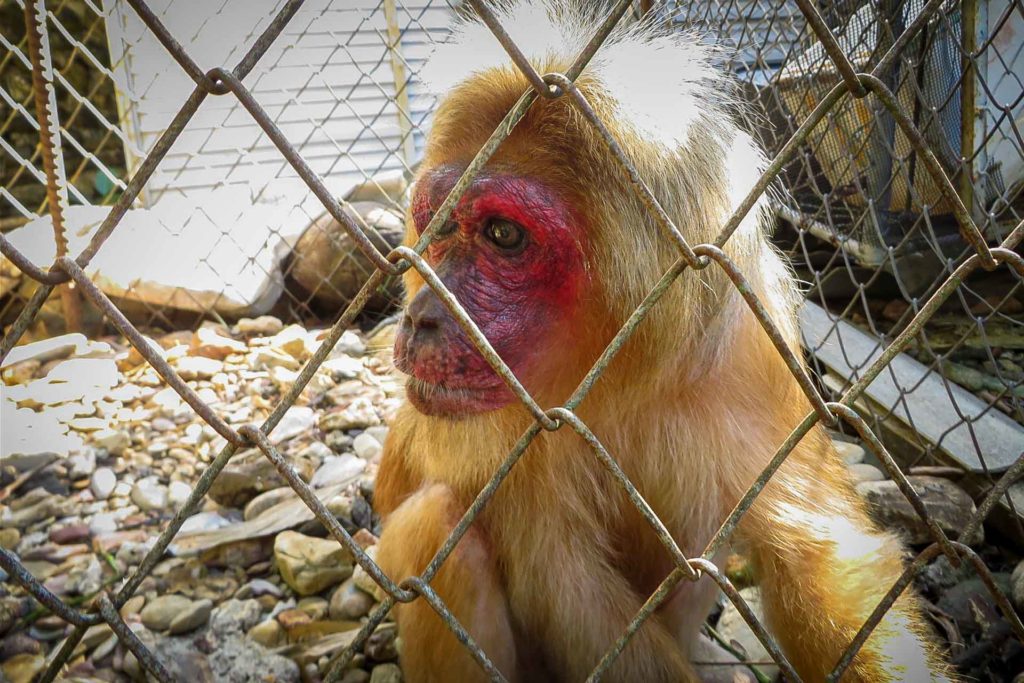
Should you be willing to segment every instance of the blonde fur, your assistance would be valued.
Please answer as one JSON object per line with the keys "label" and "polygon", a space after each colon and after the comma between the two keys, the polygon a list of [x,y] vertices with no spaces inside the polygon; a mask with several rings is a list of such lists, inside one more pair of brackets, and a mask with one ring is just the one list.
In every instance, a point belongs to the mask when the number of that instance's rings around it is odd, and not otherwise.
{"label": "blonde fur", "polygon": [[[683,273],[628,341],[576,411],[607,448],[689,556],[698,554],[780,445],[811,408],[784,363],[725,275],[715,266]],[[583,680],[673,566],[654,534],[584,442],[566,427],[536,437],[475,524],[465,552],[457,550],[432,585],[510,680]],[[690,245],[710,242],[765,168],[764,153],[735,123],[730,81],[714,67],[714,51],[691,35],[665,32],[644,22],[612,33],[577,83]],[[803,440],[743,520],[739,533],[757,564],[773,631],[804,680],[821,680],[902,569],[899,545],[871,524],[824,432],[816,428]],[[588,265],[596,284],[561,339],[546,340],[550,372],[524,383],[544,407],[563,403],[628,316],[679,257],[600,140],[567,99],[537,101],[490,162],[490,167],[542,178],[573,200],[587,219]],[[376,503],[386,517],[379,559],[394,580],[418,574],[533,420],[519,404],[456,421],[422,415],[410,405],[402,406],[388,436],[376,493]],[[441,98],[422,165],[425,170],[447,163],[467,163],[528,85],[485,27],[468,21],[436,53],[427,74]],[[696,680],[686,656],[714,597],[714,585],[705,578],[683,586],[634,637],[611,670],[610,681]],[[854,661],[848,681],[924,681],[942,668],[911,596],[903,597]],[[566,70],[596,28],[578,9],[546,2],[529,5],[499,4],[499,19],[541,73]],[[790,272],[768,241],[763,198],[725,246],[795,351],[799,349],[795,310],[799,299]],[[476,680],[484,675],[422,600],[399,607],[406,679],[413,681]],[[405,278],[410,300],[424,284],[413,270]]]}

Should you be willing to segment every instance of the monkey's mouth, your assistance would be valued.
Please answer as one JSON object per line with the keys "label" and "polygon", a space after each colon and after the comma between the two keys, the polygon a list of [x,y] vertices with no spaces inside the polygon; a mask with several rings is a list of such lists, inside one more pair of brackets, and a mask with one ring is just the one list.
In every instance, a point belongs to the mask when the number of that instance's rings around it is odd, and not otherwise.
{"label": "monkey's mouth", "polygon": [[409,376],[406,385],[407,398],[413,406],[423,414],[457,419],[498,409],[510,403],[513,396],[506,386],[501,383],[476,387],[462,386],[455,387],[440,383],[427,382],[414,376]]}

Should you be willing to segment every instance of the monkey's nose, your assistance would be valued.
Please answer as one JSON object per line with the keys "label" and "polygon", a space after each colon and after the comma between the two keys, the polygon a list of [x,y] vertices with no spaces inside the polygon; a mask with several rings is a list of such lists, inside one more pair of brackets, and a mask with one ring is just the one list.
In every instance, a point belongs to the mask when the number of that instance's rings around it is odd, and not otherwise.
{"label": "monkey's nose", "polygon": [[429,288],[424,287],[414,298],[407,308],[405,315],[406,322],[414,332],[433,332],[441,329],[443,322],[447,316],[447,311],[438,297]]}

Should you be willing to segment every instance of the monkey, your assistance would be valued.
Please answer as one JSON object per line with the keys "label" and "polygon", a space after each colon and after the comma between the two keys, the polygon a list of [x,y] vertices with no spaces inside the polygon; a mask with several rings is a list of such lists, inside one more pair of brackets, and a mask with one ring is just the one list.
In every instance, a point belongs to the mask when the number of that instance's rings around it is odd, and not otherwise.
{"label": "monkey", "polygon": [[[635,310],[680,257],[679,245],[667,237],[606,145],[567,96],[537,99],[481,170],[424,252],[424,258],[532,397],[543,407],[562,406]],[[508,681],[584,681],[675,565],[653,530],[579,434],[566,427],[538,432],[429,585]],[[574,410],[634,484],[686,557],[697,557],[788,435],[811,410],[811,403],[736,287],[716,264],[682,272],[648,313]],[[413,268],[403,274],[407,298],[395,340],[394,363],[406,377],[406,398],[391,419],[373,501],[384,522],[376,559],[394,582],[420,575],[535,418],[499,377],[423,277]],[[764,152],[739,123],[737,97],[714,49],[693,35],[642,22],[615,29],[575,82],[689,245],[709,244],[767,166]],[[872,523],[822,425],[805,435],[742,518],[734,539],[748,550],[759,583],[768,627],[803,681],[822,681],[904,568],[900,541]],[[413,245],[488,137],[530,85],[483,24],[469,17],[435,53],[422,74],[438,101],[410,200],[405,245]],[[688,657],[717,595],[709,576],[681,583],[629,640],[606,674],[608,681],[699,681]],[[907,592],[896,601],[847,669],[844,679],[867,682],[953,680],[915,597]],[[768,199],[762,197],[723,247],[799,357],[798,288],[782,257],[769,241]],[[539,73],[565,72],[596,30],[596,22],[572,4],[499,4],[496,16]],[[422,597],[395,607],[407,681],[486,681],[486,673]]]}

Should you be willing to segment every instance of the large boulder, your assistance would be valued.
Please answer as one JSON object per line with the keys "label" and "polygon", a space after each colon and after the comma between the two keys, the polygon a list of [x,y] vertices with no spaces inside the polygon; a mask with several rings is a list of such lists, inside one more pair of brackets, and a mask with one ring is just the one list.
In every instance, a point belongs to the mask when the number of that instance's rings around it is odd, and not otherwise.
{"label": "large boulder", "polygon": [[[298,240],[294,248],[287,271],[291,278],[309,292],[312,299],[325,307],[338,308],[346,305],[354,298],[368,278],[373,274],[375,267],[360,250],[343,225],[326,213],[313,221]],[[378,202],[358,201],[345,205],[344,210],[356,225],[366,224],[370,229],[368,235],[375,246],[384,254],[401,243],[404,233],[403,217],[396,211]],[[382,311],[393,305],[400,296],[397,280],[388,290],[375,292],[363,310]]]}

